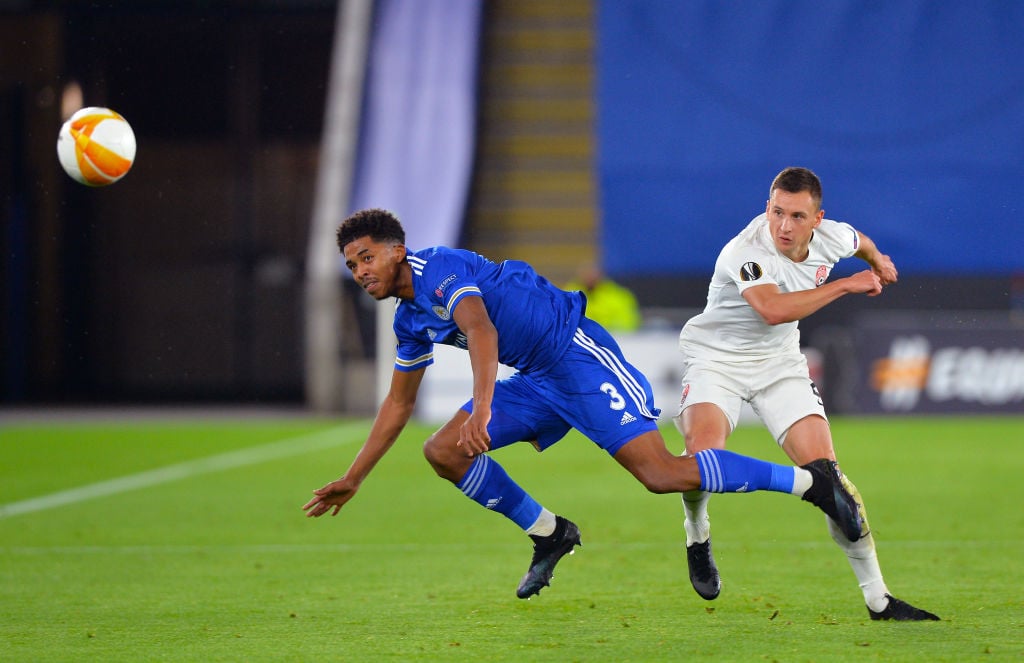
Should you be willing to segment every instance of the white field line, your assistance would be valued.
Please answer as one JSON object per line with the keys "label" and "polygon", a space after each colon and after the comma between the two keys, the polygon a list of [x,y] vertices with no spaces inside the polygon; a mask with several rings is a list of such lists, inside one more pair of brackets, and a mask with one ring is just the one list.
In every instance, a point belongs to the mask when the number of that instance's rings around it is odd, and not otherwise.
{"label": "white field line", "polygon": [[16,502],[0,505],[0,519],[51,509],[83,501],[150,487],[214,472],[223,471],[340,446],[364,438],[370,427],[365,423],[352,423],[337,427],[275,442],[180,463]]}

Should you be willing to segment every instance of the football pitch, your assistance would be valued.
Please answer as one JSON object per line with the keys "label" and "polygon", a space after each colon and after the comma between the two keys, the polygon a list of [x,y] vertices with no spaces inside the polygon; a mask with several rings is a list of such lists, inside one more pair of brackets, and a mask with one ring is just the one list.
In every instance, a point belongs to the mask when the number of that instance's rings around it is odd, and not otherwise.
{"label": "football pitch", "polygon": [[[650,495],[613,460],[575,432],[543,455],[522,444],[493,455],[542,504],[580,524],[584,546],[560,563],[551,587],[527,602],[513,593],[531,558],[531,543],[512,523],[479,507],[431,472],[419,449],[433,427],[410,426],[337,518],[308,519],[301,509],[313,490],[342,473],[363,441],[370,421],[314,418],[188,419],[142,419],[0,423],[0,661],[455,661],[911,661],[1020,660],[1024,653],[1024,418],[834,419],[833,430],[841,465],[864,494],[887,583],[894,595],[941,615],[940,623],[871,622],[846,559],[829,538],[820,512],[793,496],[764,493],[714,496],[711,505],[715,553],[723,579],[722,595],[712,603],[700,599],[688,584],[678,495]],[[730,449],[774,461],[787,462],[761,427],[743,427],[731,438]],[[665,433],[675,452],[683,450],[680,436],[670,426]]]}

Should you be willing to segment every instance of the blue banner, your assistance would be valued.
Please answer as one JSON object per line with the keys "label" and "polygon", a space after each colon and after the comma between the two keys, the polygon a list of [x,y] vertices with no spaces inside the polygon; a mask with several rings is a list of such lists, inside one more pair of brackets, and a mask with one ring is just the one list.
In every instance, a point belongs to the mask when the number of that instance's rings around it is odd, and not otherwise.
{"label": "blue banner", "polygon": [[438,245],[455,246],[459,240],[471,178],[476,124],[477,65],[482,11],[481,0],[378,0],[366,87],[366,97],[351,211],[369,207],[387,208],[397,214],[405,227],[407,244],[412,250]]}
{"label": "blue banner", "polygon": [[765,207],[771,178],[785,166],[811,167],[823,180],[826,216],[854,224],[893,257],[902,274],[1007,274],[1024,272],[1024,241],[1020,230],[1024,184],[1024,2],[842,1],[598,0],[598,132],[603,261],[611,275],[689,274],[710,276],[720,247]]}

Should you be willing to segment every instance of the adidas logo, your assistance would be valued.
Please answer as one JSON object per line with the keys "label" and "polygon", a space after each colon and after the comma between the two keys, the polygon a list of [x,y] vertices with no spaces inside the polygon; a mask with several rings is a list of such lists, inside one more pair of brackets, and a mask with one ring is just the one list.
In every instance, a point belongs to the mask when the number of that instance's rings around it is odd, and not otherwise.
{"label": "adidas logo", "polygon": [[622,417],[620,420],[620,425],[625,425],[637,421],[637,418],[628,412],[624,412]]}
{"label": "adidas logo", "polygon": [[492,510],[501,502],[502,498],[498,497],[499,498],[493,498],[488,500],[485,506],[485,508]]}

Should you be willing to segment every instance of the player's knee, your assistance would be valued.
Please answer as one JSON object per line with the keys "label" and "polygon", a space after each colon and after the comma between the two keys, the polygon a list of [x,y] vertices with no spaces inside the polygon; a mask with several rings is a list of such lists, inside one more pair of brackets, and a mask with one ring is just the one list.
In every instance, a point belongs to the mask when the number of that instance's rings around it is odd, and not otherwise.
{"label": "player's knee", "polygon": [[683,437],[685,442],[687,454],[692,454],[705,449],[715,448],[720,449],[725,448],[725,436],[718,430],[698,427],[687,430],[683,422],[682,412],[673,418],[673,422],[676,428]]}
{"label": "player's knee", "polygon": [[425,441],[423,448],[424,456],[437,475],[450,481],[456,482],[462,477],[472,460],[457,447],[457,439],[445,434],[446,429],[441,429]]}
{"label": "player's knee", "polygon": [[450,461],[447,453],[438,439],[438,433],[434,433],[424,442],[423,449],[424,456],[428,462],[438,475],[444,476],[444,471]]}

